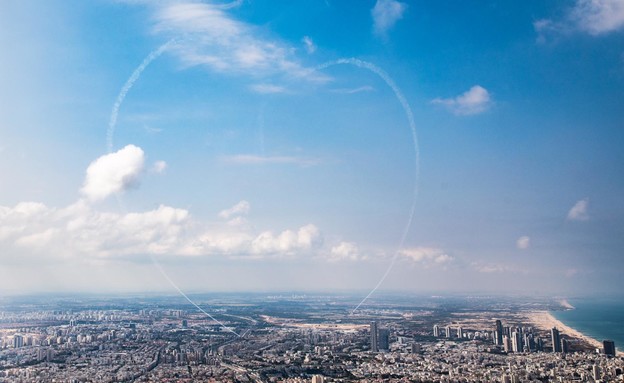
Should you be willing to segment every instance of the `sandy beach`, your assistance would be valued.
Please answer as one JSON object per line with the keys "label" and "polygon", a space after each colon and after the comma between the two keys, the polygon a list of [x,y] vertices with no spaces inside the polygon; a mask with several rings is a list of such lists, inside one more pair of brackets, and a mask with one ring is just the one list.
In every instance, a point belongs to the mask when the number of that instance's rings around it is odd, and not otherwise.
{"label": "sandy beach", "polygon": [[[529,314],[529,320],[538,328],[549,331],[555,326],[561,333],[583,341],[595,348],[602,348],[602,342],[598,340],[585,335],[582,333],[564,324],[547,311],[534,311]],[[618,356],[624,355],[624,353],[617,351]]]}

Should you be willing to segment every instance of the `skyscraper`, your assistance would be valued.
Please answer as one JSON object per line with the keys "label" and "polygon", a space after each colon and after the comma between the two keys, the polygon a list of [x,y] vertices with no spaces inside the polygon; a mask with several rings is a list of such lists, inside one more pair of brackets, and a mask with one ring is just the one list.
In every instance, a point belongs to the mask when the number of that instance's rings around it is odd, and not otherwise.
{"label": "skyscraper", "polygon": [[434,337],[439,337],[440,335],[440,330],[438,325],[434,325],[433,328]]}
{"label": "skyscraper", "polygon": [[452,328],[449,326],[447,326],[446,329],[446,337],[448,338],[452,338],[453,334],[452,336]]}
{"label": "skyscraper", "polygon": [[378,345],[379,349],[387,351],[389,350],[389,330],[387,329],[378,329]]}
{"label": "skyscraper", "polygon": [[511,342],[512,340],[512,348],[513,352],[523,352],[522,337],[520,330],[512,332]]}
{"label": "skyscraper", "polygon": [[512,343],[510,338],[506,335],[504,335],[503,338],[503,347],[505,352],[509,352],[512,351]]}
{"label": "skyscraper", "polygon": [[459,339],[463,338],[463,330],[461,326],[460,325],[457,329],[457,336]]}
{"label": "skyscraper", "polygon": [[503,343],[503,330],[502,323],[500,320],[496,320],[496,345],[502,345]]}
{"label": "skyscraper", "polygon": [[556,327],[551,329],[551,339],[553,347],[553,352],[561,352],[561,343],[559,331]]}
{"label": "skyscraper", "polygon": [[378,344],[378,330],[377,323],[378,322],[374,321],[370,323],[370,348],[372,352],[378,352],[379,349]]}
{"label": "skyscraper", "polygon": [[567,339],[561,339],[561,352],[564,353],[564,354],[569,352],[569,343]]}
{"label": "skyscraper", "polygon": [[604,340],[603,343],[604,353],[609,356],[615,356],[616,354],[615,344],[613,340]]}
{"label": "skyscraper", "polygon": [[24,339],[21,335],[17,334],[13,336],[13,346],[14,348],[18,348],[23,347],[24,343]]}

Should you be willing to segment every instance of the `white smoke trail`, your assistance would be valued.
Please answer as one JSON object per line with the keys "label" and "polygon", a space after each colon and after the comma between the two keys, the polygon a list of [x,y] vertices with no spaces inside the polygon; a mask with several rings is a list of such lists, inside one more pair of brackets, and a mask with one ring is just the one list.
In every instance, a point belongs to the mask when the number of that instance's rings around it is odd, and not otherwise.
{"label": "white smoke trail", "polygon": [[[125,83],[119,93],[112,110],[107,131],[107,149],[110,154],[113,150],[113,139],[119,110],[127,94],[134,84],[139,78],[144,70],[170,46],[177,39],[173,38],[150,53],[134,71]],[[172,287],[191,304],[208,317],[220,325],[228,331],[239,337],[241,336],[222,323],[200,307],[183,292],[172,280],[153,256],[151,256],[151,260]],[[118,202],[122,205],[121,201],[118,197]]]}
{"label": "white smoke trail", "polygon": [[384,70],[369,62],[354,58],[345,58],[328,62],[317,67],[318,71],[332,66],[344,64],[352,65],[366,69],[376,74],[384,80],[387,85],[391,88],[404,110],[410,127],[415,151],[415,178],[412,204],[409,213],[408,219],[397,249],[394,254],[391,262],[378,282],[374,287],[360,302],[352,311],[351,314],[355,313],[360,307],[363,304],[376,292],[386,279],[393,267],[403,247],[414,217],[418,192],[418,184],[420,169],[419,148],[415,122],[412,111],[404,95],[394,81]]}
{"label": "white smoke trail", "polygon": [[181,295],[190,303],[201,312],[220,325],[225,329],[238,337],[242,337],[240,335],[221,322],[215,318],[209,313],[204,310],[186,295],[174,282],[168,275],[161,266],[156,260],[153,256],[150,256],[154,264],[160,272],[166,279],[178,292]]}
{"label": "white smoke trail", "polygon": [[134,71],[124,85],[118,95],[113,107],[111,114],[107,131],[107,150],[110,154],[113,150],[113,139],[118,116],[119,109],[123,102],[127,94],[134,84],[139,78],[144,70],[149,66],[151,62],[160,56],[170,45],[176,41],[176,39],[172,39],[150,53]]}

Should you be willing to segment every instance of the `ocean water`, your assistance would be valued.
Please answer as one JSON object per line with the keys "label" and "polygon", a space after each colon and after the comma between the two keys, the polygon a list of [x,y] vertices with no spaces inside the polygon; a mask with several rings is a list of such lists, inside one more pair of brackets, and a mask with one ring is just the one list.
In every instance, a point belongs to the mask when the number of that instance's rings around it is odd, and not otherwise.
{"label": "ocean water", "polygon": [[591,298],[582,298],[568,299],[568,301],[575,309],[564,311],[557,311],[551,312],[558,320],[586,335],[601,341],[608,339],[614,340],[617,351],[624,351],[624,298],[593,297]]}

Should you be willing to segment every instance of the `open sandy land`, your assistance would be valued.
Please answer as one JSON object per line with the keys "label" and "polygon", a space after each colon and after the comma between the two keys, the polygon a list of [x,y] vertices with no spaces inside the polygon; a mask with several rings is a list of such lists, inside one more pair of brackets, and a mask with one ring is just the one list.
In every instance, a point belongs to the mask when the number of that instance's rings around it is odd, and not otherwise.
{"label": "open sandy land", "polygon": [[[555,327],[562,333],[577,339],[579,339],[596,348],[602,348],[602,342],[588,336],[566,325],[562,322],[558,320],[551,314],[547,311],[533,311],[528,316],[529,320],[538,328],[545,330],[549,330]],[[618,352],[618,355],[624,355],[622,352]]]}

